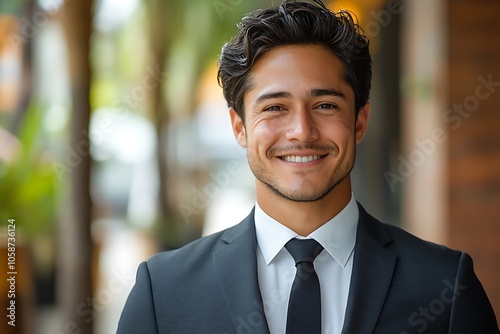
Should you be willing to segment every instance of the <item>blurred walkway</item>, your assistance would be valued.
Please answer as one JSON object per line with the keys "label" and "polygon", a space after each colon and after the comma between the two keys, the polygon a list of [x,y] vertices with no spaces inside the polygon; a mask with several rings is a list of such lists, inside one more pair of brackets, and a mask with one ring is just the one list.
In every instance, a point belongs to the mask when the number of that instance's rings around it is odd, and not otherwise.
{"label": "blurred walkway", "polygon": [[[95,223],[96,230],[92,231],[98,236],[98,241],[102,246],[99,259],[99,275],[94,297],[94,314],[95,334],[105,334],[116,333],[117,325],[119,318],[127,297],[135,282],[135,275],[138,265],[156,252],[156,244],[141,233],[132,230],[126,227],[124,222],[116,221],[101,221]],[[38,310],[37,334],[48,334],[65,333],[65,327],[58,315],[56,306]]]}

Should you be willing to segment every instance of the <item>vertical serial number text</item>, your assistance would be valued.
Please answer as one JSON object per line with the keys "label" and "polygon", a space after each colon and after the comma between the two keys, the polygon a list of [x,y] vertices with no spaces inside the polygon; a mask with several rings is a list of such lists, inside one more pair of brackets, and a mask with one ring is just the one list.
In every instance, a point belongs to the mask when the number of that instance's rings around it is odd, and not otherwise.
{"label": "vertical serial number text", "polygon": [[9,286],[8,290],[7,295],[9,302],[7,309],[7,313],[8,323],[11,326],[15,326],[16,316],[16,277],[17,273],[16,268],[16,223],[15,219],[9,219],[7,227],[7,235],[8,233],[7,242],[7,279]]}

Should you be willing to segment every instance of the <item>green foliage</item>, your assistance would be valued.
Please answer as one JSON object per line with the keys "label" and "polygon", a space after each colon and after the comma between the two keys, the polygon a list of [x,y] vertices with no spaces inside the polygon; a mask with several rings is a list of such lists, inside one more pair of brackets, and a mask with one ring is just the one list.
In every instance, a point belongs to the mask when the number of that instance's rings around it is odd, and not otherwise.
{"label": "green foliage", "polygon": [[21,2],[17,0],[1,0],[0,3],[0,14],[10,14],[19,15],[21,11],[22,2]]}
{"label": "green foliage", "polygon": [[12,218],[16,219],[16,224],[26,237],[31,238],[41,233],[48,232],[53,225],[56,213],[56,198],[57,190],[55,173],[52,168],[49,159],[45,157],[39,146],[42,112],[38,106],[32,105],[28,110],[19,134],[20,150],[13,161],[8,163],[0,161],[0,225],[6,224],[8,219]]}

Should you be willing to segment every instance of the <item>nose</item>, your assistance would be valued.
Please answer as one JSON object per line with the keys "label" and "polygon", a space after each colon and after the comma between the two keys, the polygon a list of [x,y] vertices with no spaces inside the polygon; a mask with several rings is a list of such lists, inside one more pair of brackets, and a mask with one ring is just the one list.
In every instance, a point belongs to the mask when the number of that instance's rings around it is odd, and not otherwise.
{"label": "nose", "polygon": [[286,133],[286,139],[290,141],[306,142],[310,142],[316,140],[319,136],[319,132],[316,123],[311,114],[307,108],[302,107],[291,114],[287,132]]}

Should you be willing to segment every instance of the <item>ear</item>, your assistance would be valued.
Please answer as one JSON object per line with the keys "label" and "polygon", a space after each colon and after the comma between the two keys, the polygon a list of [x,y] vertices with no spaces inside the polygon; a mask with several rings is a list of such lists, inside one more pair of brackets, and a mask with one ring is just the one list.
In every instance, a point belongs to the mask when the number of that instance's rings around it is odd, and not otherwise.
{"label": "ear", "polygon": [[231,122],[232,127],[234,135],[239,145],[246,148],[247,143],[246,140],[246,133],[243,121],[241,118],[234,109],[235,108],[230,108],[229,110]]}
{"label": "ear", "polygon": [[356,144],[360,143],[363,139],[367,130],[369,116],[370,114],[370,104],[368,101],[359,111],[355,124],[355,130]]}

